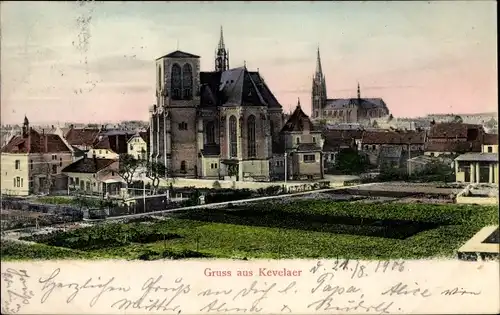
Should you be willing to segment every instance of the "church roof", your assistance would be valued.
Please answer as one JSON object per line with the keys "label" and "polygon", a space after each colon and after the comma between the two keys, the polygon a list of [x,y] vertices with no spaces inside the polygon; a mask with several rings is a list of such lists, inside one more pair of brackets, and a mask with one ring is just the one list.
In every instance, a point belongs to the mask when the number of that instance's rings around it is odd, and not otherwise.
{"label": "church roof", "polygon": [[62,172],[81,173],[96,173],[101,170],[107,168],[117,161],[112,159],[92,158],[88,158],[84,156],[85,157],[69,165],[62,169]]}
{"label": "church roof", "polygon": [[281,132],[301,132],[307,130],[313,131],[314,127],[311,121],[307,115],[303,111],[299,103],[296,108],[283,127]]}
{"label": "church roof", "polygon": [[201,107],[209,107],[222,105],[257,106],[264,106],[268,107],[281,108],[281,106],[258,72],[250,72],[244,67],[240,67],[221,72],[200,72],[200,79],[201,86],[200,95],[200,103]]}
{"label": "church roof", "polygon": [[340,99],[326,99],[326,105],[324,109],[330,109],[332,110],[345,108],[351,105],[359,106],[363,109],[388,108],[387,106],[383,100],[384,99],[378,98],[344,98]]}
{"label": "church roof", "polygon": [[170,53],[156,59],[157,60],[164,58],[200,58],[200,56],[199,56],[185,52],[178,50],[175,51]]}

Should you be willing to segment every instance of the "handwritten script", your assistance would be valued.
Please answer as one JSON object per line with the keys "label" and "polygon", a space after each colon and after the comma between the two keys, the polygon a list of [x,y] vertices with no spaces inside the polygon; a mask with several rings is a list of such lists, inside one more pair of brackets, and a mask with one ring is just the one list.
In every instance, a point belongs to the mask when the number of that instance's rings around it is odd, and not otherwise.
{"label": "handwritten script", "polygon": [[138,262],[71,262],[17,263],[7,262],[2,264],[2,314],[16,314],[46,312],[57,306],[58,313],[78,314],[84,312],[118,314],[126,313],[191,314],[243,314],[334,313],[398,314],[413,312],[426,313],[465,311],[496,311],[499,306],[494,297],[499,293],[498,282],[494,274],[498,267],[498,262],[487,262],[465,263],[457,261],[373,261],[321,260],[317,261],[256,261],[251,263],[232,261]]}

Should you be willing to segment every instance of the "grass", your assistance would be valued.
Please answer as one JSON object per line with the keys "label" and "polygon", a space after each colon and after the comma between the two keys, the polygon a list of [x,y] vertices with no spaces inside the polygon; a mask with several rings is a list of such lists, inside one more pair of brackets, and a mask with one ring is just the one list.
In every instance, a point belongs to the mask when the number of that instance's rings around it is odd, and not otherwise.
{"label": "grass", "polygon": [[[152,222],[148,224],[137,222],[124,224],[110,223],[54,236],[60,240],[74,238],[95,239],[104,238],[121,240],[118,246],[98,246],[75,249],[38,244],[34,245],[15,244],[15,246],[2,243],[2,260],[72,258],[92,259],[113,258],[150,260],[164,258],[177,259],[193,257],[239,258],[320,258],[379,259],[453,257],[460,246],[484,226],[498,223],[497,207],[490,206],[458,205],[394,204],[362,204],[316,200],[312,201],[296,201],[285,204],[269,202],[246,206],[238,211],[226,210],[222,211],[208,210],[191,211],[175,215],[169,220]],[[353,233],[354,230],[366,230],[384,228],[398,220],[422,224],[434,224],[427,229],[422,229],[411,235],[400,238],[379,237],[384,234]],[[175,236],[158,241],[153,237],[150,242],[139,242],[131,236],[140,233],[155,235],[162,234]],[[56,243],[54,239],[43,242],[68,246],[67,242]],[[278,225],[276,218],[282,218]],[[346,219],[357,219],[350,222]]]}

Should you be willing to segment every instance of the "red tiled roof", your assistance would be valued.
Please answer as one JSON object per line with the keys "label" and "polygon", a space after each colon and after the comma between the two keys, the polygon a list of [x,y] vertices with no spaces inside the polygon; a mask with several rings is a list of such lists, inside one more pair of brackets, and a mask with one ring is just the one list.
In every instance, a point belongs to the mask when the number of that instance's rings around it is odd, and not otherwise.
{"label": "red tiled roof", "polygon": [[101,130],[97,129],[78,129],[72,128],[67,132],[65,137],[68,143],[73,146],[88,146],[92,145],[95,141]]}
{"label": "red tiled roof", "polygon": [[8,153],[46,153],[67,152],[71,152],[70,148],[68,148],[59,135],[53,134],[40,134],[34,130],[30,128],[29,134],[25,138],[21,135],[16,136],[12,138],[7,145],[2,148],[1,152]]}
{"label": "red tiled roof", "polygon": [[467,133],[469,129],[482,129],[482,125],[450,122],[445,122],[443,123],[437,123],[431,126],[429,134],[429,138],[467,138]]}
{"label": "red tiled roof", "polygon": [[475,142],[461,141],[453,141],[451,142],[430,142],[426,143],[425,148],[425,152],[452,152],[456,153],[475,152],[481,152],[481,148],[479,143]]}
{"label": "red tiled roof", "polygon": [[498,145],[498,135],[496,134],[484,134],[483,143],[485,145]]}
{"label": "red tiled roof", "polygon": [[365,131],[362,137],[362,144],[425,144],[425,131],[403,131],[400,132],[396,131]]}

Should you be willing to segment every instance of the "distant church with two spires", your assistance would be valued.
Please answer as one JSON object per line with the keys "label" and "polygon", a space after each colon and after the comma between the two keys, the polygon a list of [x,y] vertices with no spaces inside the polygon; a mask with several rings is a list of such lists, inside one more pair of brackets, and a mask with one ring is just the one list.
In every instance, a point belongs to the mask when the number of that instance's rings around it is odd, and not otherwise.
{"label": "distant church with two spires", "polygon": [[315,121],[325,121],[331,123],[369,123],[371,119],[375,119],[389,115],[389,110],[386,104],[382,98],[366,98],[362,97],[359,82],[357,89],[357,97],[351,98],[337,98],[327,99],[326,82],[322,69],[319,47],[317,53],[316,70],[312,80],[311,109],[311,118]]}
{"label": "distant church with two spires", "polygon": [[282,106],[277,99],[258,71],[249,71],[245,65],[237,68],[229,68],[229,52],[225,46],[222,28],[216,51],[213,71],[200,71],[200,56],[178,50],[156,59],[156,104],[150,107],[150,160],[164,164],[167,169],[166,177],[178,177],[244,181],[267,181],[284,178],[285,174],[288,179],[317,179],[323,177],[321,145],[321,132],[314,129],[312,122],[302,110],[299,101],[295,110],[285,122]]}

